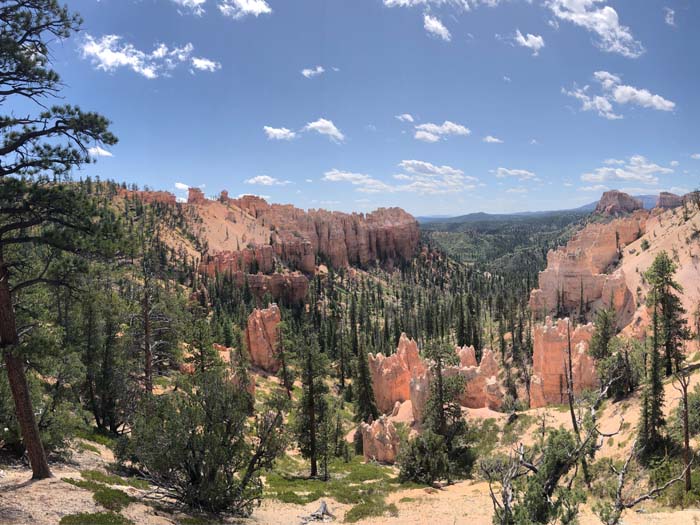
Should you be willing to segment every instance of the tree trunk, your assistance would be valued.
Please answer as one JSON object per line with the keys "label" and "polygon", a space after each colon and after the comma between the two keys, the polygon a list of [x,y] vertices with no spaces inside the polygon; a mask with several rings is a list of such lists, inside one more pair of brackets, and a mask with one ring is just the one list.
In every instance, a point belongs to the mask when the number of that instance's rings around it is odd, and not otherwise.
{"label": "tree trunk", "polygon": [[684,377],[681,384],[683,397],[683,416],[684,438],[684,463],[686,468],[685,475],[685,491],[690,492],[692,487],[691,476],[691,469],[690,465],[691,459],[690,447],[689,424],[688,396],[687,392],[688,388],[688,379]]}
{"label": "tree trunk", "polygon": [[41,440],[37,423],[35,418],[22,359],[13,353],[13,349],[19,342],[17,333],[15,316],[9,284],[9,272],[0,253],[0,347],[2,351],[16,412],[17,419],[20,427],[24,445],[27,452],[33,473],[32,479],[44,479],[52,476]]}

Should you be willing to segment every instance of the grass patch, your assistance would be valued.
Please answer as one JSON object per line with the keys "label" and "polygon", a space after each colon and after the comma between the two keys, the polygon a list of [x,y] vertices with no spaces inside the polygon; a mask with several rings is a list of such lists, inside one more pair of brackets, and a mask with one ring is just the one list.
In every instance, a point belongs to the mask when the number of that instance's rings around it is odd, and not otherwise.
{"label": "grass patch", "polygon": [[100,483],[90,480],[79,480],[68,478],[62,478],[62,481],[91,492],[93,493],[93,500],[100,505],[109,510],[115,511],[119,511],[126,507],[136,499],[118,489],[114,489]]}
{"label": "grass patch", "polygon": [[108,448],[112,449],[116,446],[117,438],[102,432],[95,428],[91,428],[90,430],[81,430],[76,433],[76,436],[82,439],[96,443],[100,444]]}
{"label": "grass patch", "polygon": [[133,525],[132,521],[119,514],[108,512],[102,512],[98,513],[82,513],[67,515],[62,517],[59,523],[61,525]]}
{"label": "grass patch", "polygon": [[341,503],[355,505],[347,512],[345,520],[349,522],[357,521],[367,517],[383,515],[387,513],[397,513],[396,505],[386,505],[385,497],[391,492],[412,487],[399,483],[390,469],[373,463],[364,464],[362,456],[358,456],[348,463],[335,459],[330,466],[331,480],[324,481],[306,478],[306,463],[288,458],[278,464],[276,471],[268,474],[265,496],[287,503],[303,505],[325,497],[332,498]]}
{"label": "grass patch", "polygon": [[344,521],[348,523],[356,522],[367,518],[387,515],[394,517],[398,516],[398,510],[395,504],[386,504],[384,496],[378,493],[371,494],[363,501],[355,506],[346,513]]}
{"label": "grass patch", "polygon": [[75,447],[78,451],[79,452],[84,452],[88,451],[93,453],[100,454],[100,452],[98,448],[84,441],[76,441],[75,443]]}
{"label": "grass patch", "polygon": [[125,478],[112,474],[107,474],[97,470],[86,470],[81,472],[81,476],[85,479],[109,485],[129,486],[135,488],[145,490],[149,489],[149,484],[144,480],[132,478]]}
{"label": "grass patch", "polygon": [[399,500],[399,503],[411,503],[416,502],[416,498],[410,497],[404,497]]}

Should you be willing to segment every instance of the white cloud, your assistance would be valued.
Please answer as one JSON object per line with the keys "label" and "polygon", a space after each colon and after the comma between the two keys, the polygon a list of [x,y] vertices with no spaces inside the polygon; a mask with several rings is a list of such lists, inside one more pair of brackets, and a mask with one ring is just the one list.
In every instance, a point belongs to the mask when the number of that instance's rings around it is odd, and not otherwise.
{"label": "white cloud", "polygon": [[416,131],[414,137],[415,139],[431,143],[437,142],[443,138],[451,135],[464,136],[470,135],[471,131],[463,125],[454,123],[450,121],[444,121],[441,125],[430,123],[422,124],[415,126]]}
{"label": "white cloud", "polygon": [[512,80],[509,76],[505,75],[504,74],[503,79],[504,81],[511,84]]}
{"label": "white cloud", "polygon": [[309,79],[320,75],[324,73],[325,69],[321,66],[320,65],[313,68],[306,68],[301,71],[301,73],[305,78]]}
{"label": "white cloud", "polygon": [[193,14],[197,16],[202,16],[205,11],[203,6],[206,0],[171,0],[175,3],[181,7],[189,11],[189,13]]}
{"label": "white cloud", "polygon": [[329,182],[343,182],[358,186],[358,191],[366,193],[370,193],[387,192],[392,191],[390,186],[376,179],[369,175],[357,173],[341,171],[336,169],[332,169],[324,174],[322,180]]}
{"label": "white cloud", "polygon": [[664,10],[665,14],[664,19],[666,24],[670,26],[675,27],[675,11],[669,7],[665,7]]}
{"label": "white cloud", "polygon": [[191,42],[181,47],[170,48],[163,44],[159,44],[150,54],[138,49],[131,44],[123,41],[119,35],[106,35],[97,39],[87,33],[85,38],[80,47],[83,58],[89,58],[92,64],[99,70],[112,72],[120,68],[125,67],[149,79],[154,79],[160,76],[167,75],[179,65],[188,61],[194,48]]}
{"label": "white cloud", "polygon": [[407,122],[412,123],[414,122],[414,118],[411,114],[405,113],[404,114],[396,115],[395,118],[402,122]]}
{"label": "white cloud", "polygon": [[700,160],[700,153],[693,153],[695,154],[691,154],[690,157],[695,160]]}
{"label": "white cloud", "polygon": [[519,45],[528,48],[532,50],[533,56],[537,56],[539,52],[545,45],[543,37],[539,35],[534,35],[529,33],[525,35],[522,34],[519,29],[516,31],[515,42]]}
{"label": "white cloud", "polygon": [[491,170],[496,176],[498,178],[503,178],[512,177],[516,178],[521,181],[531,180],[535,181],[539,180],[534,172],[528,170],[520,169],[511,169],[500,167],[495,170]]}
{"label": "white cloud", "polygon": [[678,167],[680,165],[679,161],[675,160],[673,160],[668,164],[672,167]]}
{"label": "white cloud", "polygon": [[313,122],[308,123],[304,128],[305,131],[314,131],[327,136],[334,142],[343,142],[345,138],[344,134],[336,127],[332,121],[322,118],[321,118]]}
{"label": "white cloud", "polygon": [[180,182],[175,182],[175,184],[174,185],[177,190],[182,191],[186,191],[188,190],[190,186],[184,183]]}
{"label": "white cloud", "polygon": [[644,51],[643,44],[634,38],[629,28],[620,24],[617,10],[605,4],[605,0],[547,0],[545,5],[549,7],[555,16],[561,20],[565,20],[596,34],[598,38],[598,46],[605,51],[619,54],[626,57],[633,58],[639,57]]}
{"label": "white cloud", "polygon": [[268,126],[263,127],[265,133],[270,140],[287,140],[287,141],[295,139],[298,135],[294,132],[284,127],[280,128],[276,128]]}
{"label": "white cloud", "polygon": [[291,183],[291,181],[277,179],[277,178],[265,175],[259,175],[243,181],[247,184],[268,186],[279,185],[286,185]]}
{"label": "white cloud", "polygon": [[615,162],[605,161],[605,165],[594,170],[581,175],[581,180],[585,182],[597,184],[625,183],[636,182],[649,185],[654,185],[658,184],[659,180],[658,176],[674,173],[674,169],[663,167],[650,161],[642,155],[636,155],[623,162],[615,160]]}
{"label": "white cloud", "polygon": [[519,187],[515,188],[510,188],[506,190],[506,193],[523,194],[528,193],[528,189],[523,187]]}
{"label": "white cloud", "polygon": [[578,188],[582,191],[593,192],[604,192],[609,190],[610,189],[608,186],[602,185],[594,185],[590,186],[585,186]]}
{"label": "white cloud", "polygon": [[616,112],[613,103],[620,105],[628,104],[663,111],[674,111],[676,104],[659,95],[653,94],[647,90],[623,84],[620,77],[606,71],[598,71],[594,73],[594,78],[601,84],[601,94],[593,94],[591,86],[587,85],[582,88],[575,87],[571,90],[562,89],[563,93],[577,99],[581,102],[583,111],[595,111],[601,116],[610,120],[623,119],[622,115]]}
{"label": "white cloud", "polygon": [[95,147],[90,147],[88,150],[88,154],[92,157],[96,158],[97,157],[113,157],[112,153],[98,146],[93,146]]}
{"label": "white cloud", "polygon": [[220,63],[206,58],[200,57],[193,57],[191,62],[193,67],[198,70],[203,71],[214,72],[222,68]]}
{"label": "white cloud", "polygon": [[272,10],[265,0],[221,0],[218,6],[219,9],[223,15],[233,18],[234,20],[238,20],[250,15],[257,17],[264,14],[271,14]]}
{"label": "white cloud", "polygon": [[[438,6],[445,5],[449,5],[468,10],[471,8],[468,0],[383,0],[386,7],[406,7],[425,6],[434,5]],[[475,4],[476,0],[473,0]]]}
{"label": "white cloud", "polygon": [[425,195],[433,195],[453,193],[474,189],[479,179],[469,176],[465,176],[461,170],[448,166],[438,166],[425,161],[413,160],[405,160],[398,164],[403,172],[393,175],[393,179],[402,183],[393,185],[384,182],[374,177],[365,174],[341,171],[336,169],[326,172],[322,180],[329,182],[340,182],[349,183],[357,187],[357,191],[364,193],[391,193],[404,192]]}
{"label": "white cloud", "polygon": [[482,139],[484,143],[500,144],[504,143],[502,142],[504,141],[496,137],[489,135],[488,135]]}
{"label": "white cloud", "polygon": [[438,18],[432,16],[426,13],[424,15],[424,29],[430,34],[438,37],[445,41],[451,41],[451,35],[449,31]]}

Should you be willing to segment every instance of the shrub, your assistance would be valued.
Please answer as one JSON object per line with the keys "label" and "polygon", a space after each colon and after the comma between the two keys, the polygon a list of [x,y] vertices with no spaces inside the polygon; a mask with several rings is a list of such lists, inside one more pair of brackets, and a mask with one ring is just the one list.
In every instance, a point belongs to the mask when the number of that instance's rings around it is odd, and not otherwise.
{"label": "shrub", "polygon": [[409,481],[426,484],[431,484],[440,479],[444,479],[448,475],[449,469],[447,451],[443,437],[428,430],[402,445],[397,462],[400,468],[399,479],[402,483]]}
{"label": "shrub", "polygon": [[249,421],[250,395],[228,379],[222,370],[215,368],[187,379],[180,390],[146,400],[137,410],[130,440],[123,443],[118,452],[119,461],[131,460],[161,490],[192,508],[217,514],[224,512],[248,516],[262,495],[261,469],[272,467],[273,461],[284,449],[282,426],[282,409],[287,396],[274,398],[268,410]]}
{"label": "shrub", "polygon": [[132,521],[118,514],[110,512],[102,512],[98,513],[83,513],[67,515],[62,517],[58,525],[133,525]]}

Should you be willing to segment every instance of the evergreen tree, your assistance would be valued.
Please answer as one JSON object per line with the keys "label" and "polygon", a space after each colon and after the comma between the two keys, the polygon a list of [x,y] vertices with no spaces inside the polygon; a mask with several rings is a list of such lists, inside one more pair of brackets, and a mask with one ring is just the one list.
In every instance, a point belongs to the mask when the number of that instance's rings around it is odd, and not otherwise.
{"label": "evergreen tree", "polygon": [[610,354],[610,344],[612,339],[615,335],[615,312],[612,307],[608,309],[603,308],[596,312],[595,325],[595,332],[592,338],[589,353],[597,359],[602,359],[607,358]]}
{"label": "evergreen tree", "polygon": [[358,355],[356,369],[357,369],[354,392],[355,400],[355,419],[359,422],[369,422],[378,418],[379,414],[375,400],[368,363],[368,356],[363,346],[361,346]]}

